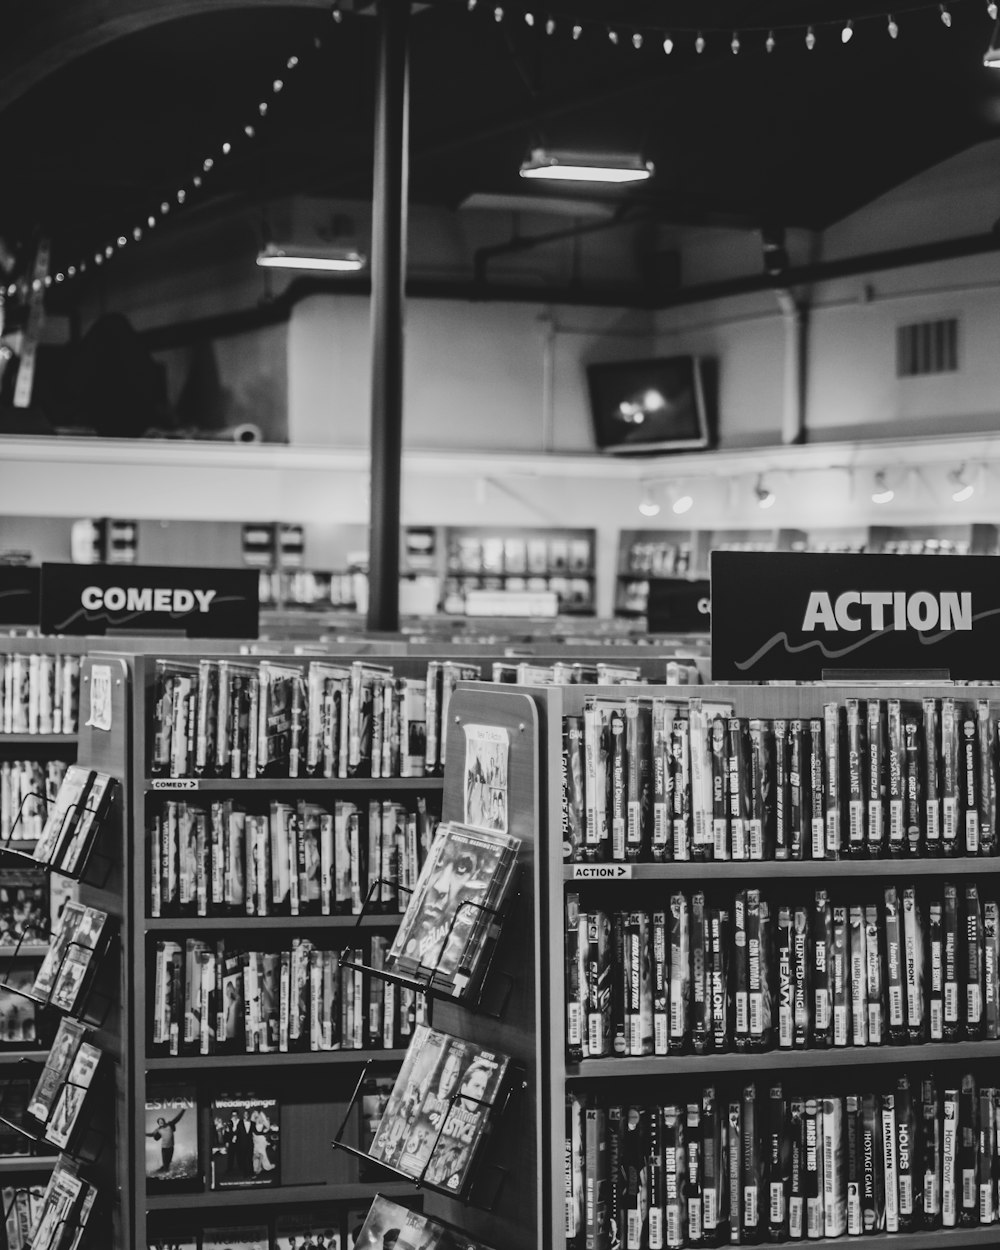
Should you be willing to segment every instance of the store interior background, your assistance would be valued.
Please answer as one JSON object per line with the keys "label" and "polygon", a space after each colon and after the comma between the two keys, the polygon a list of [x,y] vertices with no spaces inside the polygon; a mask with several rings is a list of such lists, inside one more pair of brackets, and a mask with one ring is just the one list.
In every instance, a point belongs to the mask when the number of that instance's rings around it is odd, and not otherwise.
{"label": "store interior background", "polygon": [[[657,268],[681,290],[762,274],[760,228],[645,223],[591,233],[492,261],[490,299],[411,297],[406,308],[402,525],[582,526],[597,530],[597,615],[611,615],[618,536],[622,529],[760,531],[794,526],[828,541],[835,531],[856,542],[870,525],[953,527],[1000,520],[1000,251],[845,276],[794,291],[808,313],[801,403],[794,382],[795,325],[774,288],[663,307],[615,305],[615,284]],[[287,522],[305,526],[305,567],[332,568],[366,543],[370,401],[370,308],[366,294],[340,292],[334,279],[286,301],[287,277],[265,277],[252,264],[260,241],[260,207],[220,205],[183,215],[107,265],[100,283],[81,286],[75,325],[87,326],[102,310],[125,313],[164,367],[172,403],[200,383],[226,424],[255,423],[272,442],[120,440],[6,436],[0,454],[0,550],[31,550],[33,561],[69,559],[69,523],[78,517],[120,516],[143,522],[139,561],[226,562],[221,522]],[[791,265],[815,264],[989,233],[1000,216],[1000,148],[1000,103],[977,143],[918,174],[822,230],[788,227],[785,242]],[[595,452],[586,385],[586,364],[685,353],[715,358],[719,377],[717,451],[663,457],[612,457]],[[469,280],[478,248],[585,220],[554,213],[414,203],[409,210],[410,278]],[[333,220],[351,223],[358,247],[370,253],[370,201],[289,195],[267,203],[271,228],[307,243]],[[900,378],[895,370],[898,326],[945,317],[959,322],[959,366],[956,372]],[[602,305],[503,299],[503,285],[569,290],[574,282],[611,292]],[[948,473],[962,466],[974,477],[977,493],[965,504],[952,503]],[[888,472],[897,495],[885,508],[871,502],[874,473]],[[669,491],[683,484],[695,498],[684,519],[671,516]],[[753,489],[762,473],[778,498],[766,516],[759,511]],[[71,334],[71,319],[56,312],[46,324],[50,343]],[[636,503],[651,490],[663,500],[657,518],[640,516]],[[287,308],[287,318],[265,315],[269,305]]]}

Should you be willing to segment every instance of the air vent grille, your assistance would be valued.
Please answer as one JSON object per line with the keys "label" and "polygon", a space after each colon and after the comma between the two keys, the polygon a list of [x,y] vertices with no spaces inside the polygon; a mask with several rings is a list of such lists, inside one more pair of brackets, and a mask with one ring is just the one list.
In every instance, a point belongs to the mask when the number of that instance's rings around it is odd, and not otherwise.
{"label": "air vent grille", "polygon": [[958,319],[950,318],[908,324],[897,327],[897,377],[912,377],[958,371]]}

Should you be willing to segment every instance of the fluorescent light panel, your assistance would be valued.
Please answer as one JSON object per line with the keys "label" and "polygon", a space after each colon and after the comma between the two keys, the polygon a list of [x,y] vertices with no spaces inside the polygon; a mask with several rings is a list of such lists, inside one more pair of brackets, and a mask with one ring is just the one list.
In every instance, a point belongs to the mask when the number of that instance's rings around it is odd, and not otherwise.
{"label": "fluorescent light panel", "polygon": [[366,262],[365,256],[351,249],[312,249],[284,247],[269,243],[258,255],[256,262],[259,267],[320,272],[356,272],[363,268]]}
{"label": "fluorescent light panel", "polygon": [[530,157],[521,165],[520,176],[527,179],[615,184],[626,184],[648,180],[654,172],[652,164],[632,155],[592,154],[549,151],[539,148],[532,151]]}

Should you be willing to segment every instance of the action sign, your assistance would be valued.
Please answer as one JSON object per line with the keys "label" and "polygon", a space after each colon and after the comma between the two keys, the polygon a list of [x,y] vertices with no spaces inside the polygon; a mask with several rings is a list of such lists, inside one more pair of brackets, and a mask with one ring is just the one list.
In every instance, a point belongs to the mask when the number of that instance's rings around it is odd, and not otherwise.
{"label": "action sign", "polygon": [[997,673],[1000,650],[1000,557],[987,557],[713,552],[711,556],[711,663],[713,680],[817,680],[837,669],[944,671],[954,679],[988,679]]}
{"label": "action sign", "polygon": [[176,567],[42,564],[40,631],[47,634],[103,634],[111,630],[123,632],[181,632],[190,637],[257,638],[259,615],[259,574],[255,570]]}
{"label": "action sign", "polygon": [[40,573],[37,567],[10,565],[0,565],[0,626],[17,625],[37,625],[39,618],[39,587]]}

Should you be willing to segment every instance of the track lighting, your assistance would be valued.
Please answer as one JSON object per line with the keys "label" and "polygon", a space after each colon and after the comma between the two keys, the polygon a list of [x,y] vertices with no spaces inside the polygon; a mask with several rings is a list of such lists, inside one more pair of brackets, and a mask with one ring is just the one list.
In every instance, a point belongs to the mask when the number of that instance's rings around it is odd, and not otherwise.
{"label": "track lighting", "polygon": [[661,512],[661,506],[651,489],[647,487],[643,489],[643,493],[638,504],[638,510],[643,516],[650,517],[655,517]]}
{"label": "track lighting", "polygon": [[894,490],[887,484],[885,470],[880,470],[875,473],[874,482],[874,489],[871,498],[873,503],[880,504],[886,504],[892,501],[894,497]]}
{"label": "track lighting", "polygon": [[557,152],[535,147],[520,168],[520,177],[531,179],[622,184],[648,180],[653,174],[653,164],[636,155]]}
{"label": "track lighting", "polygon": [[975,486],[965,476],[965,465],[949,473],[947,478],[953,487],[952,500],[957,503],[965,502],[974,495]]}
{"label": "track lighting", "polygon": [[681,515],[689,511],[693,505],[694,499],[689,493],[685,493],[678,496],[672,505],[672,509],[675,514]]}
{"label": "track lighting", "polygon": [[776,498],[775,493],[769,488],[764,485],[762,475],[757,480],[754,490],[757,501],[758,507],[765,510],[770,508],[774,505]]}

